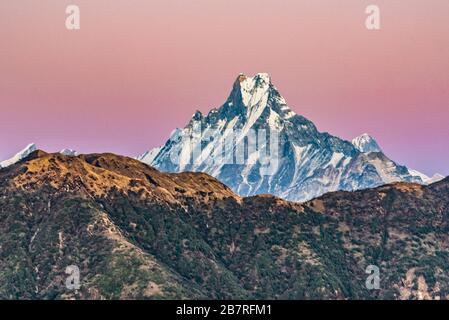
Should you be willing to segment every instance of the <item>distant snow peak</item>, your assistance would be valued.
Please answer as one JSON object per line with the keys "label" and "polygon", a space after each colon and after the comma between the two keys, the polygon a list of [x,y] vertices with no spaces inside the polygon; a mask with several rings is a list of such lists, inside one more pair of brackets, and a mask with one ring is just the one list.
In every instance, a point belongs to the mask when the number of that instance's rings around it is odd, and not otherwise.
{"label": "distant snow peak", "polygon": [[78,152],[72,149],[64,149],[60,151],[60,154],[67,156],[77,156],[78,154]]}
{"label": "distant snow peak", "polygon": [[[0,168],[4,168],[12,165],[26,158],[27,157],[32,153],[37,150],[37,146],[33,143],[29,143],[26,147],[11,158],[7,160],[0,162]],[[61,154],[68,156],[77,156],[78,154],[75,150],[69,149],[64,149],[60,151],[60,153]]]}
{"label": "distant snow peak", "polygon": [[0,168],[4,168],[14,164],[29,156],[32,152],[36,151],[37,149],[36,145],[33,143],[29,143],[26,147],[11,158],[7,160],[0,162]]}
{"label": "distant snow peak", "polygon": [[435,183],[440,181],[446,178],[444,177],[446,176],[444,176],[440,174],[436,174],[434,175],[430,178],[429,179],[427,182],[429,184]]}
{"label": "distant snow peak", "polygon": [[365,133],[357,137],[352,140],[352,144],[361,152],[365,153],[376,152],[382,152],[382,151],[375,139],[368,134],[366,133]]}
{"label": "distant snow peak", "polygon": [[435,174],[431,177],[428,176],[416,170],[409,169],[409,173],[413,176],[415,177],[419,177],[423,182],[424,184],[428,184],[429,185],[433,183],[438,182],[444,179],[445,178],[444,176],[439,174]]}

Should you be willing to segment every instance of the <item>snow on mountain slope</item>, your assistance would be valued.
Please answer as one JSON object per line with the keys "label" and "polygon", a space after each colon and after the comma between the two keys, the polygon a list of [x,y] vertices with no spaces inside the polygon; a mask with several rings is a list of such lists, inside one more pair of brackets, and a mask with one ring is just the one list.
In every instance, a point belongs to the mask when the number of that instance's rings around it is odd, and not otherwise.
{"label": "snow on mountain slope", "polygon": [[[4,168],[12,165],[18,162],[27,157],[33,152],[37,150],[37,146],[33,143],[30,144],[26,146],[26,147],[11,158],[7,160],[0,162],[0,168]],[[70,149],[64,149],[59,152],[60,153],[67,156],[77,156],[78,152],[74,150]]]}
{"label": "snow on mountain slope", "polygon": [[[403,181],[423,183],[422,177],[411,175],[406,167],[398,165],[383,154],[374,139],[364,135],[355,140],[356,145],[327,133],[319,132],[312,122],[292,111],[266,74],[261,74],[251,77],[240,74],[234,84],[228,99],[220,108],[213,109],[206,116],[197,111],[184,129],[176,129],[163,147],[148,152],[138,158],[160,170],[169,172],[190,171],[198,171],[205,172],[219,179],[240,195],[245,196],[269,193],[289,200],[302,201],[316,197],[330,191],[343,190],[353,190],[377,186],[396,181]],[[249,150],[248,140],[257,135],[257,150]],[[266,139],[259,142],[259,134]],[[376,152],[361,152],[358,148],[362,150]]]}
{"label": "snow on mountain slope", "polygon": [[360,136],[355,138],[352,140],[352,144],[361,152],[367,153],[368,152],[382,152],[381,148],[379,146],[375,140],[374,138],[373,138],[369,135],[365,133]]}
{"label": "snow on mountain slope", "polygon": [[[382,152],[382,150],[376,141],[373,137],[365,133],[357,137],[352,140],[352,144],[360,151],[364,153],[378,152]],[[416,170],[408,169],[410,175],[413,177],[419,178],[423,184],[431,184],[440,181],[446,177],[439,174],[435,174],[432,178]],[[385,178],[385,182],[388,182],[388,178]]]}
{"label": "snow on mountain slope", "polygon": [[62,154],[68,156],[77,156],[78,154],[78,152],[72,149],[64,149],[59,152]]}
{"label": "snow on mountain slope", "polygon": [[428,176],[416,170],[409,169],[409,173],[413,176],[419,177],[424,183],[425,184],[430,184],[443,180],[445,177],[439,174],[436,174],[431,177]]}
{"label": "snow on mountain slope", "polygon": [[430,178],[426,175],[416,170],[410,169],[409,170],[410,175],[415,176],[421,178],[421,179],[423,182],[427,182]]}
{"label": "snow on mountain slope", "polygon": [[435,174],[431,177],[426,181],[424,181],[428,184],[431,184],[441,181],[446,178],[446,177],[440,174]]}
{"label": "snow on mountain slope", "polygon": [[[381,148],[373,137],[365,133],[358,137],[352,140],[352,144],[361,152],[365,153],[378,152],[382,152]],[[439,174],[435,174],[434,176],[430,177],[416,170],[408,169],[409,174],[413,177],[420,179],[422,183],[428,185],[440,181],[446,177]],[[385,182],[388,182],[388,178],[385,178]]]}
{"label": "snow on mountain slope", "polygon": [[16,163],[25,158],[30,154],[36,150],[37,150],[36,145],[33,143],[30,144],[26,146],[26,147],[11,158],[7,160],[0,162],[0,168],[4,168]]}
{"label": "snow on mountain slope", "polygon": [[137,157],[136,158],[136,159],[145,163],[151,164],[154,159],[157,155],[161,149],[161,147],[158,147],[146,152],[143,154]]}

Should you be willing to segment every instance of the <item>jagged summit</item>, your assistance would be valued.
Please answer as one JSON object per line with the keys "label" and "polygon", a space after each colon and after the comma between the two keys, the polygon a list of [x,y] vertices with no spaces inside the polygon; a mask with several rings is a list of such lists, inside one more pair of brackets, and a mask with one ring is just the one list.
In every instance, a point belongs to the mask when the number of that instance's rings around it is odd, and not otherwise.
{"label": "jagged summit", "polygon": [[221,119],[231,119],[237,116],[248,119],[262,111],[266,108],[270,108],[269,100],[280,96],[273,84],[269,75],[265,73],[259,73],[253,77],[249,77],[243,74],[239,74],[234,83],[230,94],[224,105],[217,109],[217,114],[213,115]]}
{"label": "jagged summit", "polygon": [[[228,102],[235,102],[242,103],[245,107],[249,108],[255,105],[261,101],[267,94],[268,96],[271,90],[277,92],[276,88],[272,84],[270,76],[266,73],[258,73],[253,77],[249,77],[243,74],[239,75],[234,83],[232,91],[228,99]],[[234,101],[237,97],[238,101]]]}
{"label": "jagged summit", "polygon": [[200,120],[203,118],[203,115],[201,111],[200,110],[196,110],[192,117],[193,119]]}
{"label": "jagged summit", "polygon": [[[273,194],[289,200],[302,201],[316,197],[330,191],[343,190],[353,190],[378,186],[387,183],[402,181],[424,183],[420,176],[410,174],[408,168],[397,164],[384,155],[375,140],[367,134],[355,139],[354,144],[335,136],[319,131],[311,121],[293,111],[274,85],[269,74],[259,73],[252,77],[241,74],[235,79],[230,95],[222,106],[213,109],[206,115],[196,112],[185,128],[175,130],[163,147],[146,153],[138,159],[166,172],[197,171],[205,172],[217,178],[229,186],[242,197],[260,194]],[[264,145],[256,152],[241,152],[241,142],[248,138],[248,133],[261,132],[275,132],[279,134],[278,152],[274,157],[278,165],[269,175],[261,171],[265,159],[262,155],[269,146]],[[218,157],[228,139],[229,132],[235,133],[231,145],[225,146],[234,153],[225,162]],[[199,139],[193,142],[183,138],[199,135]],[[244,163],[236,163],[237,156],[244,157]]]}
{"label": "jagged summit", "polygon": [[250,77],[243,73],[240,73],[237,77],[234,83],[234,87],[237,86],[243,86],[253,83],[251,84],[259,83],[257,84],[265,83],[270,84],[271,82],[271,78],[269,74],[267,73],[258,73],[252,77]]}
{"label": "jagged summit", "polygon": [[239,74],[234,83],[231,91],[225,103],[221,107],[212,109],[207,116],[206,122],[209,124],[214,124],[225,121],[228,122],[234,121],[236,127],[247,130],[264,122],[270,122],[279,124],[278,118],[288,119],[297,115],[288,107],[286,102],[272,82],[268,73],[259,73],[252,77],[249,77],[244,74]]}
{"label": "jagged summit", "polygon": [[361,152],[367,153],[372,152],[382,152],[381,148],[380,147],[374,138],[370,135],[366,133],[363,134],[357,137],[352,140],[352,144]]}

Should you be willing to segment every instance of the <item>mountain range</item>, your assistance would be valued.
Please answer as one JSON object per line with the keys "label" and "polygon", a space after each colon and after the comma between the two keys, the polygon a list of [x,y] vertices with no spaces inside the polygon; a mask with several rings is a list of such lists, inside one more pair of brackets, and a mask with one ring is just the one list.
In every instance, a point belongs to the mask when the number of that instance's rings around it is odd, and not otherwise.
{"label": "mountain range", "polygon": [[[32,153],[38,149],[35,143],[30,143],[23,149],[10,158],[2,161],[0,161],[0,169],[5,168],[14,164],[24,159],[30,155]],[[62,149],[60,152],[61,154],[69,156],[77,156],[78,152],[72,149]]]}
{"label": "mountain range", "polygon": [[[204,173],[163,173],[137,160],[112,154],[97,154],[70,156],[60,153],[49,154],[37,149],[19,161],[0,170],[0,298],[9,299],[334,299],[449,299],[449,236],[449,179],[428,185],[400,182],[355,192],[337,191],[304,203],[289,202],[270,195],[242,198],[220,181]],[[66,286],[67,266],[79,267],[80,287],[76,290]],[[380,286],[373,291],[366,286],[368,265],[379,268]]]}
{"label": "mountain range", "polygon": [[33,152],[37,150],[36,144],[32,143],[28,145],[24,148],[24,149],[20,151],[15,155],[11,158],[3,161],[0,161],[0,169],[3,168],[7,167],[16,163],[25,158]]}
{"label": "mountain range", "polygon": [[[220,107],[212,110],[205,116],[198,110],[184,128],[174,130],[165,145],[146,152],[137,159],[165,172],[180,172],[187,171],[208,173],[224,183],[241,196],[251,196],[261,194],[272,194],[287,200],[298,201],[306,201],[332,191],[343,190],[350,191],[375,187],[394,182],[410,182],[428,184],[443,179],[439,174],[431,178],[419,172],[398,164],[385,155],[377,143],[371,136],[364,134],[350,142],[324,132],[320,132],[313,123],[304,117],[293,112],[272,82],[269,75],[262,73],[250,78],[243,74],[239,75],[226,102]],[[276,167],[268,174],[262,172],[267,156],[269,143],[254,152],[245,151],[240,147],[248,138],[250,132],[263,132],[266,136],[266,141],[271,139],[270,133],[276,132],[277,140]],[[222,149],[232,150],[230,161],[223,161],[221,157]],[[240,162],[234,160],[240,154],[245,160]],[[229,140],[229,132],[234,133]]]}
{"label": "mountain range", "polygon": [[[272,82],[268,74],[262,73],[250,78],[243,74],[239,75],[226,102],[219,109],[213,109],[205,116],[199,110],[195,113],[184,129],[175,129],[164,146],[152,149],[137,157],[141,161],[165,172],[205,172],[217,178],[241,196],[249,196],[261,194],[272,194],[291,201],[306,201],[332,191],[343,190],[349,191],[375,187],[394,182],[412,182],[424,184],[430,184],[443,179],[442,175],[436,174],[432,177],[398,164],[386,156],[377,142],[368,133],[355,138],[350,142],[317,130],[316,126],[309,120],[293,112]],[[277,148],[275,156],[270,155],[270,142],[264,147],[251,151],[240,148],[248,141],[249,134],[268,133],[266,140],[270,140],[270,134],[276,131],[277,139],[276,143]],[[34,144],[30,144],[10,159],[0,162],[0,168],[16,163],[38,148]],[[265,159],[276,158],[276,164],[268,174],[263,172]],[[226,147],[233,152],[230,158],[217,156]],[[69,148],[60,151],[64,155],[77,156],[77,152]],[[235,161],[240,156],[242,161]],[[233,133],[230,140],[229,132]]]}

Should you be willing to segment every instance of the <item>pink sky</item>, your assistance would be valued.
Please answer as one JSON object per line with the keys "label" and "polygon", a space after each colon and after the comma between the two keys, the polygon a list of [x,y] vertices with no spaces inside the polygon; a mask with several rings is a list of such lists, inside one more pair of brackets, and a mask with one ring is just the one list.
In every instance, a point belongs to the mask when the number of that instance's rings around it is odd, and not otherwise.
{"label": "pink sky", "polygon": [[[269,72],[275,84],[293,109],[313,121],[320,129],[349,140],[366,131],[376,138],[386,154],[396,161],[429,174],[437,172],[449,175],[449,0],[341,0],[147,0],[0,0],[0,159],[7,158],[32,141],[48,152],[70,147],[85,153],[107,151],[134,156],[163,143],[174,128],[184,126],[196,108],[206,112],[224,102],[238,73],[243,72],[249,75],[259,72]],[[364,27],[365,9],[368,4],[377,4],[381,10],[381,31],[369,31]],[[65,6],[76,3],[81,8],[81,31],[65,30]]]}

